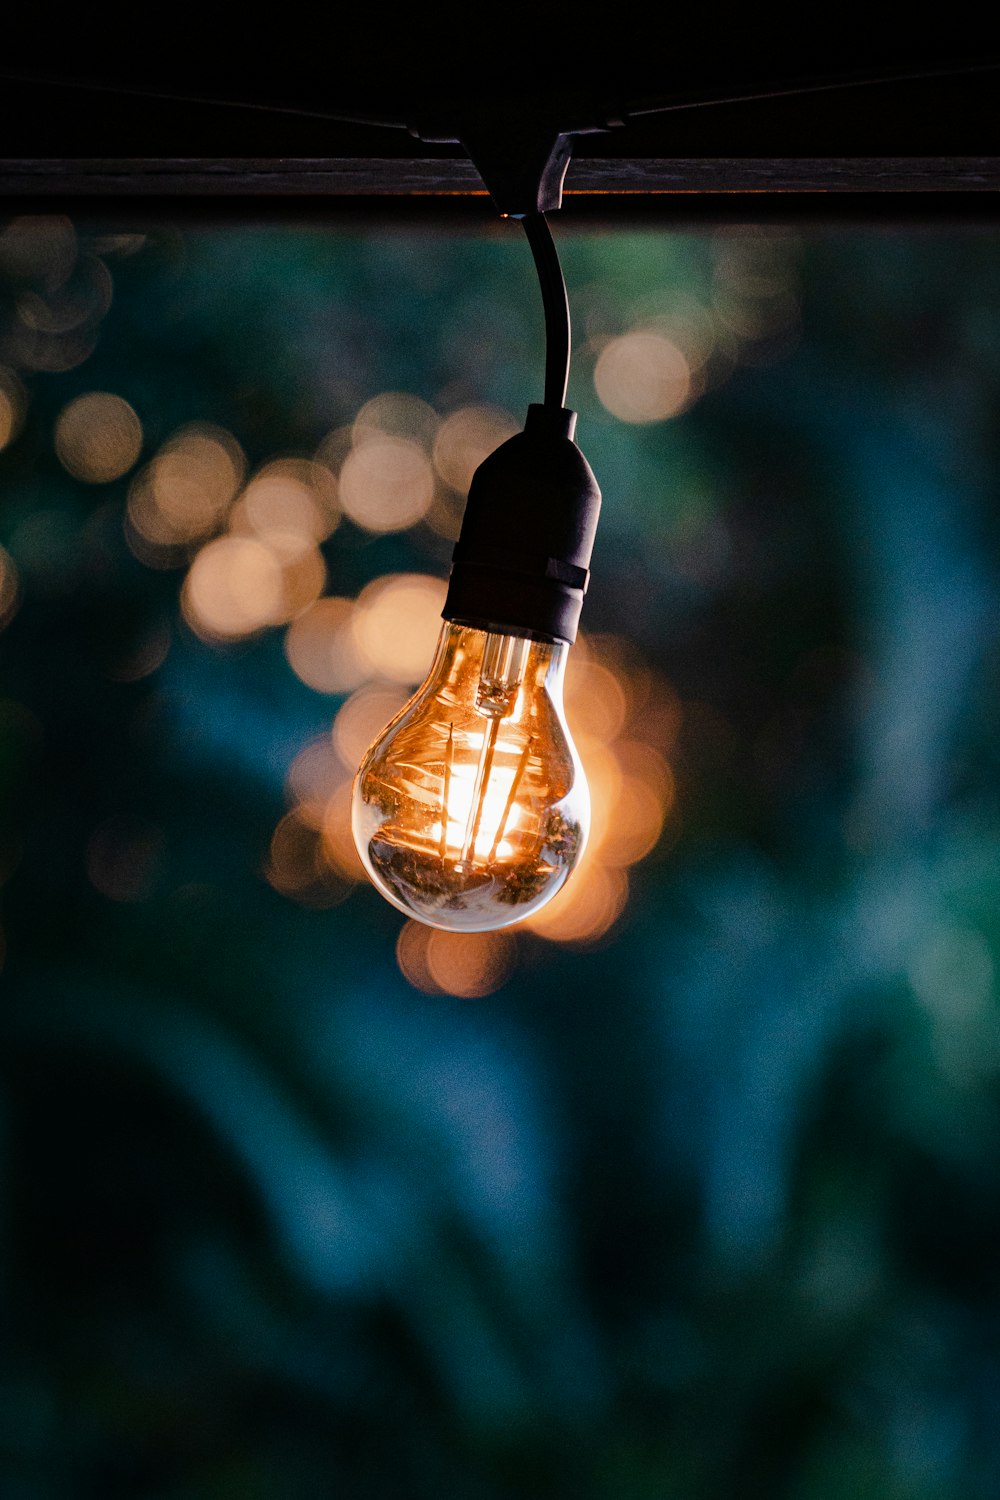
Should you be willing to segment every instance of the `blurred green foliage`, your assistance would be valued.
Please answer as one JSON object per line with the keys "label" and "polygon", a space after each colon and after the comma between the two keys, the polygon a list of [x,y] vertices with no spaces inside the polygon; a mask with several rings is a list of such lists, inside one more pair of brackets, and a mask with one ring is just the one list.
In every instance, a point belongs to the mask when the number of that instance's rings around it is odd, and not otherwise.
{"label": "blurred green foliage", "polygon": [[[591,952],[519,938],[520,966],[503,991],[477,1002],[418,994],[395,966],[398,916],[366,887],[328,911],[299,908],[261,878],[288,763],[337,706],[295,680],[274,630],[228,649],[199,642],[178,617],[178,572],[147,569],[128,551],[122,526],[128,479],[88,485],[68,475],[52,448],[57,415],[83,391],[114,391],[140,414],[147,457],[181,422],[212,421],[233,431],[253,462],[315,445],[379,390],[409,390],[439,407],[484,399],[520,412],[540,391],[540,333],[530,259],[516,234],[152,225],[140,243],[93,219],[76,224],[81,250],[110,267],[115,292],[71,366],[24,337],[24,299],[45,277],[0,248],[8,367],[20,362],[28,401],[23,428],[0,457],[3,542],[21,581],[0,664],[3,908],[0,1487],[5,1500],[277,1500],[328,1495],[496,1500],[993,1500],[1000,1470],[1000,1086],[996,483],[1000,402],[1000,266],[993,231],[563,233],[579,345],[570,396],[606,501],[586,624],[629,635],[678,690],[684,712],[675,762],[678,806],[617,927]],[[698,400],[675,419],[632,427],[600,405],[591,377],[601,340],[715,306],[736,329]],[[373,538],[345,524],[325,546],[330,592],[349,594],[391,568],[444,573],[448,547],[427,529]],[[96,830],[110,827],[145,872],[124,901],[101,893],[87,874]],[[166,631],[170,647],[158,668],[129,681],[125,664]]]}

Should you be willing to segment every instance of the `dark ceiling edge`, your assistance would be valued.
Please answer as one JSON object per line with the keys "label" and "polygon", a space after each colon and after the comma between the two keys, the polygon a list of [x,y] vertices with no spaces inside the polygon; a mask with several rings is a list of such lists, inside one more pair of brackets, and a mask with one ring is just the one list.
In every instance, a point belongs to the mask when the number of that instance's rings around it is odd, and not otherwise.
{"label": "dark ceiling edge", "polygon": [[[487,56],[478,55],[474,81],[449,100],[447,85],[455,79],[455,58],[424,76],[419,92],[413,99],[414,75],[410,50],[396,50],[393,66],[383,57],[349,104],[345,98],[365,75],[365,66],[339,80],[340,107],[306,87],[298,73],[293,94],[275,87],[281,46],[267,59],[266,70],[239,68],[231,54],[224,73],[202,74],[197,85],[190,78],[192,56],[186,51],[180,68],[163,52],[146,60],[145,71],[132,56],[123,68],[105,54],[88,65],[84,56],[70,56],[59,65],[49,44],[44,67],[10,65],[0,68],[0,84],[53,98],[65,94],[113,101],[119,111],[153,106],[221,110],[314,121],[318,124],[360,126],[379,134],[405,132],[427,143],[464,141],[463,120],[480,120],[484,99],[494,117],[508,108],[508,124],[515,126],[526,110],[564,133],[586,136],[657,115],[784,100],[805,100],[825,94],[878,97],[881,90],[956,84],[969,88],[1000,70],[1000,61],[983,42],[971,47],[963,28],[962,44],[948,46],[940,28],[929,41],[931,52],[919,47],[902,58],[882,55],[860,63],[853,45],[840,52],[828,40],[822,56],[804,64],[792,49],[737,47],[737,67],[711,66],[697,84],[697,66],[665,90],[661,78],[652,86],[648,62],[630,52],[624,72],[613,48],[560,38],[563,69],[573,86],[549,94],[540,105],[534,90],[518,93],[524,51],[509,35],[493,39]],[[372,69],[371,37],[366,25],[361,49],[365,64]],[[462,65],[469,62],[468,49],[462,49]],[[430,113],[437,119],[433,127],[424,118]],[[385,107],[389,95],[397,107]]]}

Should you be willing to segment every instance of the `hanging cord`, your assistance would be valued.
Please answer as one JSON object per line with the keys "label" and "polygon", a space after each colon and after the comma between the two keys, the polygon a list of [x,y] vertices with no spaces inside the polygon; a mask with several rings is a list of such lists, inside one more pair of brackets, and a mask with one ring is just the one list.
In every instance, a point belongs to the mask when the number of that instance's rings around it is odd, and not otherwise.
{"label": "hanging cord", "polygon": [[571,336],[570,313],[566,287],[556,247],[544,212],[533,212],[524,215],[521,220],[531,248],[540,284],[545,320],[546,353],[544,399],[544,406],[561,408],[565,405],[569,375]]}

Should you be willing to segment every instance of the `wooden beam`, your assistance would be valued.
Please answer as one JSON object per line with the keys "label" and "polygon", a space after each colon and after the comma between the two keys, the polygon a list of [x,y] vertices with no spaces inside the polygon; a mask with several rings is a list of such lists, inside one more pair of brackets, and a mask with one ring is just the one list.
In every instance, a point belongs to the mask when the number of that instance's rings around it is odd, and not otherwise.
{"label": "wooden beam", "polygon": [[[135,158],[40,158],[0,159],[0,194],[13,199],[56,197],[123,199],[135,198],[276,197],[475,195],[485,192],[475,169],[465,157],[447,158],[204,158],[153,159]],[[573,159],[567,176],[566,193],[638,195],[756,193],[994,193],[1000,190],[1000,157],[738,158],[634,158],[588,157],[581,154]]]}

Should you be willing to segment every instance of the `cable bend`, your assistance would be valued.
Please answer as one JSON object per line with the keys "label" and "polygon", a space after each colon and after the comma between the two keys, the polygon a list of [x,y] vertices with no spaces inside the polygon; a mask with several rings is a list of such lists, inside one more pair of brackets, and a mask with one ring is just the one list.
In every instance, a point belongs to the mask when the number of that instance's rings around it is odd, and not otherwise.
{"label": "cable bend", "polygon": [[554,240],[544,212],[533,212],[523,216],[521,220],[531,248],[539,280],[544,311],[546,348],[544,405],[561,408],[565,406],[569,376],[571,345],[571,324],[567,290]]}

